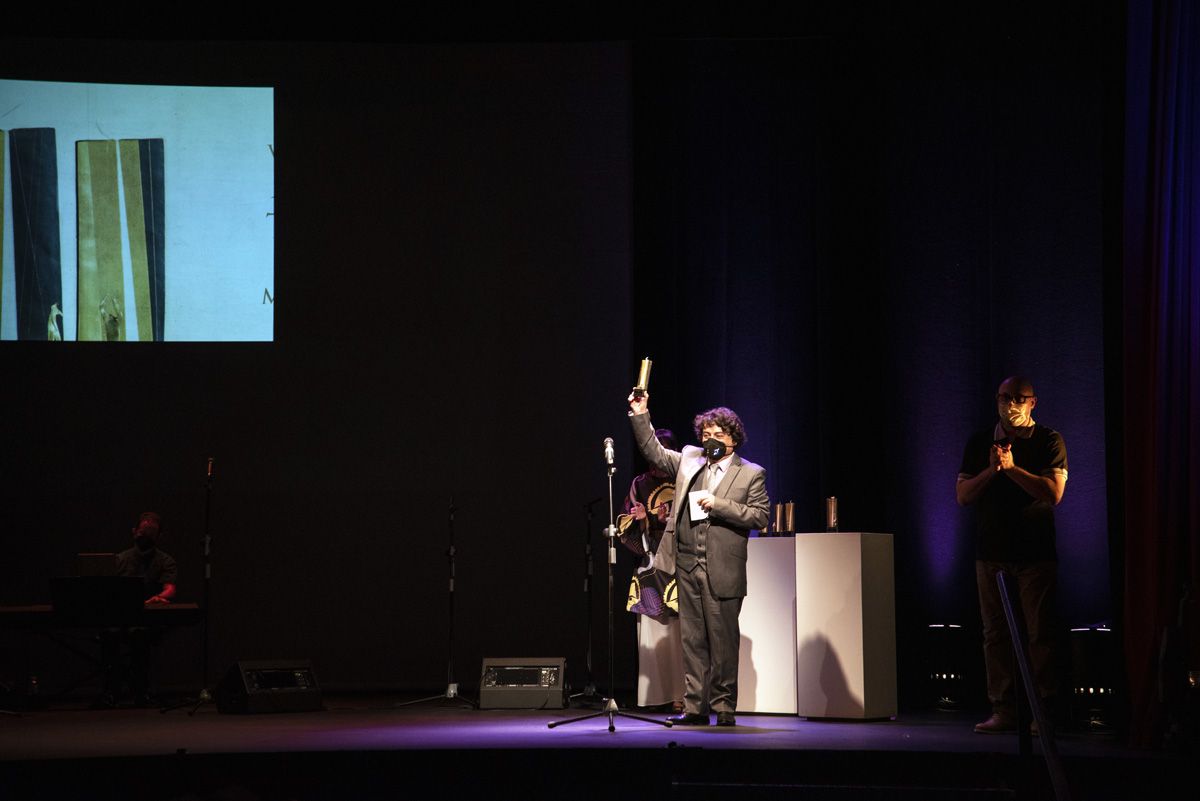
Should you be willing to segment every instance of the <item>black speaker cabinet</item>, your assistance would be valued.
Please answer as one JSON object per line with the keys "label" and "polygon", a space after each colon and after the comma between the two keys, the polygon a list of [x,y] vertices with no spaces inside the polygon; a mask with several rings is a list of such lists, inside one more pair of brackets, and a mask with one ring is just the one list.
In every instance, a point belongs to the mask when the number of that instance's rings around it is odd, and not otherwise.
{"label": "black speaker cabinet", "polygon": [[309,660],[240,660],[231,667],[217,687],[217,708],[221,713],[257,713],[318,711],[323,709],[321,693],[315,673]]}
{"label": "black speaker cabinet", "polygon": [[514,709],[540,709],[563,708],[567,706],[564,684],[565,659],[561,658],[484,658],[482,666],[479,701],[481,709],[507,708]]}

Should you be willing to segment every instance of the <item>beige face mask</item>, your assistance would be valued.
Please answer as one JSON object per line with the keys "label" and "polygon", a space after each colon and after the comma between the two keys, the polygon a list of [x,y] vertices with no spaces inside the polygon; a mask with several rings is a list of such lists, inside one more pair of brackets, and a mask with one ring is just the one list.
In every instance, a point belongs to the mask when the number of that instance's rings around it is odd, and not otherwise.
{"label": "beige face mask", "polygon": [[1028,405],[1021,405],[1009,404],[1001,413],[1002,418],[1010,428],[1022,428],[1027,427],[1033,424]]}

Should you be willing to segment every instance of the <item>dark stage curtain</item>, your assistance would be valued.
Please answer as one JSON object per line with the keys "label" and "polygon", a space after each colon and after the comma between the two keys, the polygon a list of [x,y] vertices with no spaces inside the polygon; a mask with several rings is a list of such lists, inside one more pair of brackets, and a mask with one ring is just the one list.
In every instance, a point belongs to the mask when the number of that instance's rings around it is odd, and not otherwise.
{"label": "dark stage curtain", "polygon": [[[743,419],[750,439],[741,453],[765,466],[782,501],[796,488],[816,486],[820,428],[816,425],[817,353],[825,278],[819,267],[825,245],[821,222],[829,215],[826,191],[828,92],[822,85],[823,44],[782,40],[746,42],[718,41],[657,42],[635,49],[635,193],[634,348],[656,360],[651,383],[651,412],[656,425],[673,427],[683,444],[694,440],[690,422],[694,413],[716,405],[730,405]],[[817,525],[819,504],[814,494],[799,516],[800,526]],[[787,456],[799,449],[805,459]]]}
{"label": "dark stage curtain", "polygon": [[1200,398],[1200,61],[1200,9],[1186,0],[1168,0],[1152,3],[1130,3],[1128,24],[1123,346],[1124,353],[1125,547],[1125,639],[1131,710],[1130,741],[1140,745],[1160,744],[1174,718],[1183,714],[1186,670],[1200,668],[1200,605],[1196,600],[1200,570],[1200,417],[1196,413]]}
{"label": "dark stage curtain", "polygon": [[955,504],[954,485],[967,436],[996,420],[993,393],[1004,375],[1030,373],[1039,391],[1038,421],[1064,432],[1070,456],[1070,484],[1057,517],[1064,624],[1083,625],[1111,615],[1107,558],[1102,267],[1103,94],[1099,22],[1086,30],[1066,18],[1043,38],[1009,37],[981,27],[924,58],[909,58],[907,38],[884,36],[877,41],[813,39],[674,41],[634,46],[635,243],[633,359],[648,354],[656,360],[651,387],[653,420],[689,438],[692,414],[717,403],[737,409],[750,431],[745,456],[766,466],[772,501],[795,500],[800,531],[823,528],[822,497],[839,496],[843,531],[883,531],[895,534],[898,633],[902,702],[919,703],[923,632],[931,622],[977,625],[972,515]]}

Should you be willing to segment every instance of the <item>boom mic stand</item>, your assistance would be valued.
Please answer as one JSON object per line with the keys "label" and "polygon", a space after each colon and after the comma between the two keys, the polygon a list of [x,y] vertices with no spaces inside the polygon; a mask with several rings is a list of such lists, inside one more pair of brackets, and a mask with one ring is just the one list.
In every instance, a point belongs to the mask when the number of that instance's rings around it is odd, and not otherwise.
{"label": "boom mic stand", "polygon": [[613,476],[616,471],[611,438],[606,438],[604,442],[607,471],[610,520],[605,532],[608,549],[607,571],[608,585],[608,612],[607,631],[609,696],[602,711],[560,721],[552,721],[547,724],[549,729],[607,715],[609,732],[615,732],[615,717],[623,717],[671,728],[672,722],[621,712],[614,696],[614,657],[613,653],[614,627],[614,579],[613,575],[616,556],[615,538],[617,531],[614,518],[613,495]]}
{"label": "boom mic stand", "polygon": [[455,583],[456,557],[454,519],[456,507],[451,493],[447,512],[448,534],[448,548],[446,552],[448,563],[448,636],[447,687],[443,694],[395,704],[393,708],[397,708],[435,701],[455,700],[473,709],[479,707],[477,702],[459,694],[454,672],[454,631],[455,609]]}
{"label": "boom mic stand", "polygon": [[214,458],[209,456],[206,463],[206,473],[202,547],[203,565],[201,612],[202,638],[202,681],[201,688],[196,696],[160,708],[160,714],[191,705],[188,716],[193,716],[200,706],[214,701],[214,694],[209,685],[209,651],[210,637],[209,612],[211,593],[211,547],[212,543],[211,528],[211,504],[214,475]]}

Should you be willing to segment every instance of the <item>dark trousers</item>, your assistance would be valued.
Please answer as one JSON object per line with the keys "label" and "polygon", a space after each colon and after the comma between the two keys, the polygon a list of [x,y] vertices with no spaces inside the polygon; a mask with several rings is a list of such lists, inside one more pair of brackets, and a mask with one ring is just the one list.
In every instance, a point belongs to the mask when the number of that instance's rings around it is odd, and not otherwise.
{"label": "dark trousers", "polygon": [[1041,699],[1050,699],[1055,695],[1056,687],[1053,652],[1056,635],[1055,611],[1057,562],[1019,563],[976,561],[976,570],[983,630],[983,646],[987,678],[987,691],[994,712],[1015,717],[1014,687],[1019,675],[1015,665],[1011,639],[995,574],[1002,569],[1008,573],[1016,587],[1017,600],[1026,625],[1032,673]]}
{"label": "dark trousers", "polygon": [[679,568],[676,575],[679,587],[681,635],[685,676],[684,708],[686,713],[735,712],[737,703],[737,680],[739,661],[740,631],[738,619],[743,601],[742,597],[721,599],[716,596],[709,583],[706,564],[702,560],[690,571]]}
{"label": "dark trousers", "polygon": [[100,633],[101,657],[104,673],[104,693],[115,699],[120,697],[123,687],[127,686],[135,698],[146,695],[150,685],[151,649],[162,640],[162,630],[158,628],[132,627],[131,628],[107,629]]}

